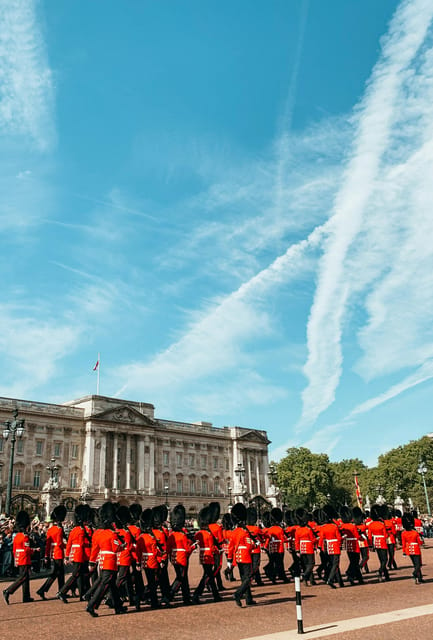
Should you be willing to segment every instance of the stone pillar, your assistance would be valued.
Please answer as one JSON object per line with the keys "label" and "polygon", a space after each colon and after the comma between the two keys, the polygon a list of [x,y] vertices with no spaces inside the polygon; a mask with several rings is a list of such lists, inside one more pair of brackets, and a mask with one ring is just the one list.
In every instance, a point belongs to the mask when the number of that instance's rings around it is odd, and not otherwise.
{"label": "stone pillar", "polygon": [[252,458],[250,453],[247,454],[247,455],[248,481],[248,491],[251,497],[252,493],[252,471],[251,473],[252,465]]}
{"label": "stone pillar", "polygon": [[106,457],[107,441],[107,437],[105,432],[101,432],[100,437],[101,446],[100,447],[100,455],[99,478],[99,491],[103,491],[106,487]]}
{"label": "stone pillar", "polygon": [[260,474],[259,457],[256,453],[255,458],[256,477],[257,481],[257,494],[260,495],[261,495],[261,489]]}
{"label": "stone pillar", "polygon": [[115,433],[113,439],[113,481],[112,486],[113,490],[117,490],[118,488],[117,478],[118,474],[118,440],[117,433]]}
{"label": "stone pillar", "polygon": [[131,486],[130,480],[131,472],[131,436],[127,434],[126,439],[126,473],[125,488],[126,490],[130,490]]}
{"label": "stone pillar", "polygon": [[91,423],[87,423],[86,428],[85,443],[83,457],[83,478],[91,492],[94,487],[94,444],[95,446],[94,433]]}
{"label": "stone pillar", "polygon": [[155,495],[155,442],[153,438],[151,438],[149,444],[149,491],[150,495]]}
{"label": "stone pillar", "polygon": [[139,491],[143,491],[145,487],[145,480],[144,475],[145,471],[144,458],[144,452],[145,446],[143,438],[139,438],[137,444],[137,459],[138,485],[137,487]]}

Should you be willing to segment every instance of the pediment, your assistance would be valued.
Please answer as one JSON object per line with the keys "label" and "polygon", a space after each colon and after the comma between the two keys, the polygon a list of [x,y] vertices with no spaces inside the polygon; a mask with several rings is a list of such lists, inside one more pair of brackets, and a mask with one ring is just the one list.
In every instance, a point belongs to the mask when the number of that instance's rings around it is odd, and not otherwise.
{"label": "pediment", "polygon": [[246,441],[250,442],[254,442],[268,445],[272,441],[270,441],[264,436],[259,432],[254,430],[251,430],[239,436],[238,440]]}
{"label": "pediment", "polygon": [[133,408],[127,405],[119,405],[118,407],[112,408],[91,416],[89,418],[92,422],[97,421],[110,422],[118,424],[126,424],[130,425],[133,424],[139,426],[143,425],[146,426],[155,426],[155,423],[152,419]]}

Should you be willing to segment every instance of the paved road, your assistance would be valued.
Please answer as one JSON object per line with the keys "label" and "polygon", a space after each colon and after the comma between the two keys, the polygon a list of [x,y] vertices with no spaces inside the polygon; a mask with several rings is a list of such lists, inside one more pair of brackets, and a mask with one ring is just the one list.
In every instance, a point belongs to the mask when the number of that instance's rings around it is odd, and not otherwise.
{"label": "paved road", "polygon": [[[253,590],[258,606],[239,609],[231,599],[236,583],[230,583],[221,603],[207,603],[197,607],[186,607],[176,604],[168,610],[132,612],[118,617],[103,605],[99,610],[100,617],[94,620],[85,612],[83,604],[72,598],[67,606],[53,597],[56,589],[52,588],[52,599],[46,602],[35,599],[34,603],[22,604],[20,591],[10,598],[10,607],[0,601],[0,638],[9,640],[38,639],[49,636],[61,640],[93,640],[97,637],[120,635],[126,640],[150,634],[153,640],[204,640],[218,640],[228,637],[232,640],[263,637],[267,640],[287,640],[296,636],[296,616],[294,585],[270,584]],[[330,640],[361,640],[361,626],[374,624],[368,628],[369,639],[413,637],[415,627],[417,637],[433,637],[433,607],[415,609],[423,605],[432,605],[433,599],[433,542],[424,552],[426,584],[416,586],[411,577],[411,562],[397,553],[397,561],[402,567],[393,573],[390,583],[378,583],[376,572],[369,574],[366,585],[333,590],[322,584],[315,587],[303,588],[303,612],[307,638],[326,637]],[[196,586],[200,575],[195,554],[191,563],[190,584]],[[399,620],[398,616],[402,610],[410,610],[409,614],[417,617]],[[31,589],[33,595],[43,580],[32,580]],[[389,617],[379,620],[370,616],[386,613]],[[372,553],[371,570],[377,567],[376,558]],[[356,630],[344,630],[349,620]],[[342,566],[346,567],[346,558],[342,559]]]}

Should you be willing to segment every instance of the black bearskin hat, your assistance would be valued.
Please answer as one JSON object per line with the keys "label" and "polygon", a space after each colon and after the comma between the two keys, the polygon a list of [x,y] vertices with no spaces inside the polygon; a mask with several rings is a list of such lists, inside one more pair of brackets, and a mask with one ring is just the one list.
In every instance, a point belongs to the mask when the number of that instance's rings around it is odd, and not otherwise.
{"label": "black bearskin hat", "polygon": [[271,509],[271,521],[275,524],[279,524],[282,522],[283,518],[283,513],[281,509],[277,507],[275,507]]}
{"label": "black bearskin hat", "polygon": [[117,510],[116,515],[117,519],[121,524],[121,525],[125,526],[131,521],[131,517],[130,510],[126,505],[120,505]]}
{"label": "black bearskin hat", "polygon": [[116,511],[114,503],[107,501],[100,507],[99,512],[99,518],[102,528],[109,528],[116,519]]}
{"label": "black bearskin hat", "polygon": [[388,519],[390,514],[389,513],[389,508],[387,504],[385,503],[380,506],[380,513],[383,520]]}
{"label": "black bearskin hat", "polygon": [[250,506],[247,508],[246,523],[248,525],[255,525],[257,521],[257,510],[254,506]]}
{"label": "black bearskin hat", "polygon": [[165,522],[167,515],[164,519],[164,514],[162,509],[162,505],[159,505],[152,508],[153,518],[153,527],[156,528],[160,528],[163,524]]}
{"label": "black bearskin hat", "polygon": [[333,520],[338,517],[338,515],[336,509],[330,504],[326,504],[323,508],[324,515],[327,521],[330,522]]}
{"label": "black bearskin hat", "polygon": [[402,513],[400,509],[394,509],[394,516],[400,518],[402,517]]}
{"label": "black bearskin hat", "polygon": [[209,508],[210,507],[206,506],[199,511],[198,516],[198,525],[200,529],[202,529],[207,528],[210,523],[210,515]]}
{"label": "black bearskin hat", "polygon": [[284,521],[286,524],[286,526],[293,526],[295,523],[296,516],[294,511],[292,510],[286,510],[284,514]]}
{"label": "black bearskin hat", "polygon": [[362,524],[364,517],[363,513],[360,507],[356,506],[352,509],[352,511],[354,524],[358,525]]}
{"label": "black bearskin hat", "polygon": [[161,504],[159,506],[161,517],[161,524],[162,524],[167,521],[168,517],[168,508],[166,504]]}
{"label": "black bearskin hat", "polygon": [[133,522],[138,522],[140,518],[142,512],[142,508],[140,504],[138,503],[132,503],[129,508],[131,516]]}
{"label": "black bearskin hat", "polygon": [[305,526],[308,524],[309,516],[308,512],[303,508],[297,508],[295,512],[295,517],[300,526]]}
{"label": "black bearskin hat", "polygon": [[154,514],[153,509],[149,508],[143,510],[140,516],[140,527],[142,531],[148,531],[152,530],[154,523]]}
{"label": "black bearskin hat", "polygon": [[418,518],[418,513],[416,509],[413,509],[412,512],[411,512],[414,518]]}
{"label": "black bearskin hat", "polygon": [[208,506],[209,507],[210,519],[210,523],[216,523],[218,520],[220,516],[220,503],[218,502],[210,502]]}
{"label": "black bearskin hat", "polygon": [[235,523],[243,523],[246,521],[247,513],[247,509],[243,503],[237,503],[232,507],[231,514],[233,519]]}
{"label": "black bearskin hat", "polygon": [[51,520],[60,523],[64,521],[67,513],[67,508],[63,505],[57,505],[53,510],[51,514]]}
{"label": "black bearskin hat", "polygon": [[351,522],[353,517],[353,513],[351,508],[345,505],[340,508],[340,516],[344,524],[345,523],[349,523]]}
{"label": "black bearskin hat", "polygon": [[370,512],[370,516],[373,521],[377,521],[382,519],[380,518],[382,518],[380,505],[376,504],[375,504],[371,506]]}
{"label": "black bearskin hat", "polygon": [[181,504],[177,504],[173,509],[171,513],[171,519],[170,517],[171,524],[173,528],[178,530],[183,528],[185,523],[186,515],[185,507]]}
{"label": "black bearskin hat", "polygon": [[87,504],[78,504],[75,508],[74,513],[74,517],[76,525],[80,526],[87,522],[91,519],[91,515],[90,508]]}
{"label": "black bearskin hat", "polygon": [[222,517],[222,525],[223,529],[227,530],[231,530],[233,527],[233,520],[230,513],[224,513]]}
{"label": "black bearskin hat", "polygon": [[271,525],[271,516],[269,511],[265,511],[262,515],[262,521],[265,528],[269,528]]}
{"label": "black bearskin hat", "polygon": [[414,527],[414,516],[410,513],[404,513],[402,517],[402,524],[405,530],[412,530]]}
{"label": "black bearskin hat", "polygon": [[22,510],[23,511],[19,511],[16,517],[16,525],[18,529],[22,532],[23,532],[29,527],[30,523],[30,517],[28,513],[26,511]]}

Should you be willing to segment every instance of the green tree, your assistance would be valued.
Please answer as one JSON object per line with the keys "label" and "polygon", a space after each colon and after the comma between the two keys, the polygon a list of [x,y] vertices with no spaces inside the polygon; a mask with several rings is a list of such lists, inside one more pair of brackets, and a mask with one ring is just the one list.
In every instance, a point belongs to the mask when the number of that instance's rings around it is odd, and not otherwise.
{"label": "green tree", "polygon": [[345,459],[339,462],[331,462],[330,467],[332,475],[332,486],[331,495],[333,503],[338,504],[347,504],[352,507],[357,504],[354,473],[357,472],[358,480],[363,498],[362,487],[367,470],[366,466],[359,458],[353,459]]}
{"label": "green tree", "polygon": [[285,493],[287,506],[292,509],[301,506],[311,507],[324,505],[327,501],[332,489],[332,476],[329,459],[326,454],[314,454],[308,448],[302,447],[298,448],[292,447],[287,450],[287,455],[276,465],[278,478],[277,483],[281,491]]}

